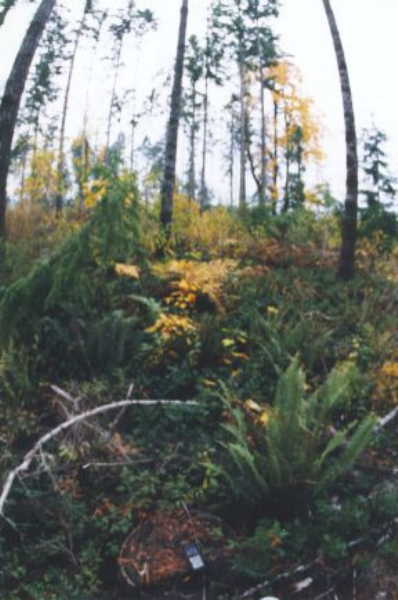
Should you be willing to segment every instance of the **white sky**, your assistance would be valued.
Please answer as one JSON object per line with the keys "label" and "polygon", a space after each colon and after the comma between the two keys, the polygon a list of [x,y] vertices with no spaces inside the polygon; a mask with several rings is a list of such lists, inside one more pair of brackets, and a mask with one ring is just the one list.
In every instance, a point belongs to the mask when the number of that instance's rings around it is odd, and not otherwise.
{"label": "white sky", "polygon": [[[357,120],[358,132],[372,123],[385,130],[389,139],[389,155],[391,171],[397,171],[396,158],[398,154],[398,118],[397,113],[398,87],[394,60],[398,53],[398,38],[396,31],[398,20],[398,0],[379,0],[376,7],[374,0],[331,0],[333,5],[345,48],[350,74]],[[323,145],[328,156],[324,166],[314,174],[321,180],[330,180],[333,192],[341,199],[344,193],[344,169],[345,159],[341,96],[333,47],[323,10],[322,0],[283,0],[280,18],[276,23],[276,30],[281,34],[281,48],[292,56],[303,75],[303,92],[314,99],[317,112],[322,115],[325,132]],[[151,8],[160,22],[158,31],[144,38],[142,49],[138,52],[134,43],[128,46],[122,81],[134,86],[145,96],[163,80],[154,78],[160,69],[171,69],[175,57],[178,22],[181,0],[136,0],[140,8]],[[18,6],[11,12],[5,24],[0,30],[0,84],[5,81],[24,29],[34,8],[27,0],[19,0]],[[109,101],[110,75],[108,64],[98,60],[95,66],[90,100],[92,133],[104,130],[104,119]],[[69,129],[70,136],[77,134],[82,120],[82,109],[86,92],[87,66],[82,62],[81,72],[77,71],[74,83]],[[190,0],[189,34],[204,31],[207,0]],[[211,160],[211,184],[219,190],[228,185],[220,176],[220,166]],[[82,0],[63,0],[73,11],[81,11]],[[151,125],[160,137],[166,116],[164,116]],[[115,7],[124,3],[120,0],[99,0],[101,5]],[[185,157],[182,152],[179,163],[182,170]],[[213,114],[213,119],[221,118],[222,114]],[[94,111],[98,113],[94,120]]]}

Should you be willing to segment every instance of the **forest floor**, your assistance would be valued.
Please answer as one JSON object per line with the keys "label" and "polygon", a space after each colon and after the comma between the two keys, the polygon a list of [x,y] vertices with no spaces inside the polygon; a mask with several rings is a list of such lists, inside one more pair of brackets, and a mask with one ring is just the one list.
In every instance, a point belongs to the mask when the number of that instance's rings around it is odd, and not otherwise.
{"label": "forest floor", "polygon": [[[122,213],[117,229],[99,205],[95,221],[55,244],[48,259],[29,262],[19,246],[10,247],[10,281],[0,289],[0,401],[4,419],[0,425],[2,480],[20,462],[36,441],[68,418],[116,400],[180,400],[181,405],[136,406],[100,416],[67,429],[37,452],[28,472],[16,480],[5,506],[6,521],[1,522],[0,552],[4,558],[0,579],[3,600],[122,600],[139,596],[144,600],[193,600],[237,598],[255,600],[271,595],[281,600],[396,600],[398,596],[397,486],[398,448],[396,419],[375,433],[377,420],[392,412],[398,404],[397,254],[365,239],[359,244],[357,275],[350,283],[336,280],[335,224],[306,214],[270,232],[244,226],[226,213],[196,215],[192,223],[184,222],[168,256],[160,258],[151,246],[153,235],[150,219],[136,242],[137,231]],[[146,567],[152,556],[143,544],[137,569],[147,573],[140,592],[126,586],[120,571],[121,550],[131,532],[155,517],[164,523],[185,506],[193,513],[203,511],[221,521],[202,542],[204,555],[214,538],[225,549],[221,563],[210,560],[206,586],[179,577],[174,585],[167,576],[161,588],[155,588]],[[166,549],[174,552],[179,543],[174,541]]]}

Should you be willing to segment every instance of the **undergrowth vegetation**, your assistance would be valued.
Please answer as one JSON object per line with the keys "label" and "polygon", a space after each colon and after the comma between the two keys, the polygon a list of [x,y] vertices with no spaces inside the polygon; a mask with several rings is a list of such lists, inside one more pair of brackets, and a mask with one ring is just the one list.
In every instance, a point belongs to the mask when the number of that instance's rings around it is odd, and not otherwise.
{"label": "undergrowth vegetation", "polygon": [[[307,207],[281,218],[253,210],[242,219],[224,207],[203,212],[181,195],[177,198],[174,234],[166,245],[156,224],[158,207],[142,206],[133,179],[102,171],[100,188],[88,190],[89,200],[80,214],[70,212],[59,222],[21,214],[22,207],[11,210],[7,278],[0,290],[0,399],[3,418],[0,427],[2,480],[42,434],[74,414],[122,398],[181,400],[181,406],[138,406],[76,426],[42,449],[28,473],[17,481],[7,501],[1,527],[0,585],[7,599],[89,598],[91,594],[120,587],[117,558],[125,536],[148,513],[187,504],[220,515],[232,529],[226,572],[230,581],[254,580],[321,554],[326,562],[347,561],[352,540],[381,529],[396,516],[397,489],[377,489],[379,463],[388,469],[398,447],[387,431],[376,433],[376,419],[395,407],[398,397],[398,343],[394,323],[398,303],[395,244],[388,253],[379,238],[361,240],[358,273],[353,282],[343,283],[335,279],[337,217],[327,212],[316,215]],[[359,559],[366,564],[368,547]]]}

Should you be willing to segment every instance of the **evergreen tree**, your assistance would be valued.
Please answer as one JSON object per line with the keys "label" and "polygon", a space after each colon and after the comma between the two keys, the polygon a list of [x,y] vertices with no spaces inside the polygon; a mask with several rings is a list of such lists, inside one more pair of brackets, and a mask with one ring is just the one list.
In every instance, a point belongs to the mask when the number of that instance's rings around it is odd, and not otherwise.
{"label": "evergreen tree", "polygon": [[389,203],[396,195],[395,180],[389,173],[384,146],[387,141],[387,137],[385,133],[375,128],[363,131],[363,150],[362,169],[371,188],[360,190],[360,193],[365,196],[368,208],[377,205],[383,205],[388,207]]}
{"label": "evergreen tree", "polygon": [[366,206],[360,210],[361,219],[360,234],[368,237],[377,230],[384,233],[383,247],[390,247],[392,239],[397,234],[397,222],[396,215],[388,210],[391,206],[396,195],[396,179],[390,174],[384,148],[387,138],[385,133],[374,127],[370,130],[364,130],[363,137],[363,155],[361,167],[364,174],[364,183],[367,187],[359,191],[365,198]]}

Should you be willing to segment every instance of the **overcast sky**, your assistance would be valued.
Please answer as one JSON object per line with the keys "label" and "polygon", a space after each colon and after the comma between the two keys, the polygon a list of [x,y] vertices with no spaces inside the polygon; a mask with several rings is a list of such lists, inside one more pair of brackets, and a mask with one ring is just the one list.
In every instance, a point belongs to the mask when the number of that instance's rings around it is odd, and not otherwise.
{"label": "overcast sky", "polygon": [[[398,20],[398,0],[379,0],[377,7],[373,0],[332,0],[345,49],[352,84],[358,131],[374,122],[387,133],[389,140],[389,158],[392,171],[397,171],[398,141],[398,119],[397,114],[398,86],[394,59],[398,54],[398,38],[396,31]],[[280,17],[276,23],[276,28],[281,37],[281,47],[293,57],[303,76],[303,92],[314,99],[316,111],[321,115],[325,133],[323,143],[327,156],[324,166],[315,172],[319,180],[329,180],[335,194],[342,198],[344,190],[344,135],[341,98],[335,57],[324,13],[322,0],[283,0]],[[155,74],[172,66],[175,57],[177,29],[181,0],[137,0],[138,7],[150,7],[159,20],[159,30],[146,38],[140,51],[131,46],[129,63],[125,68],[123,78],[131,78],[146,93],[161,80],[155,80]],[[34,8],[25,0],[20,0],[0,31],[0,83],[5,81],[24,29]],[[73,94],[74,98],[69,126],[70,135],[74,135],[80,126],[87,71],[87,64],[75,77]],[[103,62],[98,61],[93,76],[91,103],[99,107],[108,101],[105,92],[109,90],[110,79]],[[201,32],[204,28],[207,0],[190,0],[189,33]],[[82,4],[81,0],[65,0],[65,4],[73,11],[79,11]],[[213,164],[212,182],[216,187],[220,186],[219,166],[216,170]],[[123,0],[99,0],[101,4],[113,7],[123,4]],[[98,133],[99,117],[90,124]]]}

